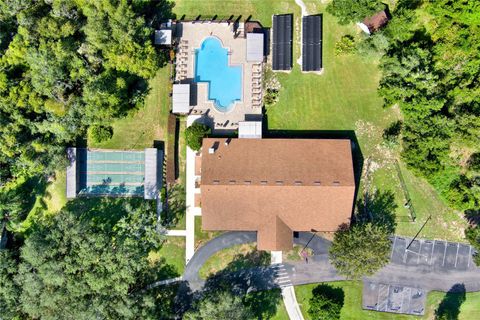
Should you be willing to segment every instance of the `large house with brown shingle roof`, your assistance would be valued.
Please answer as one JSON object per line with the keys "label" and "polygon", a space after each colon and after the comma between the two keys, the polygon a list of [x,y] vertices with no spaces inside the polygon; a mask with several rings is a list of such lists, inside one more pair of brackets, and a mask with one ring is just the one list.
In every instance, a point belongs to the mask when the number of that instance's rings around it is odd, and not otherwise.
{"label": "large house with brown shingle roof", "polygon": [[257,245],[259,250],[289,250],[293,246],[293,231],[308,231],[312,230],[330,232],[336,231],[341,224],[349,224],[354,201],[355,185],[350,140],[335,139],[254,139],[204,138],[202,151],[197,159],[196,170],[201,177],[199,202],[202,213],[202,229],[207,230],[257,231]]}

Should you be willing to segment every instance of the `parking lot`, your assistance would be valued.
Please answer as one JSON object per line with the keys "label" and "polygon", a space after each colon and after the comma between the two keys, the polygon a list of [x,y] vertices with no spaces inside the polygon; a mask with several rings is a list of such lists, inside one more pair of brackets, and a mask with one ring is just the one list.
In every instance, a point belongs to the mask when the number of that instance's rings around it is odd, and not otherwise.
{"label": "parking lot", "polygon": [[363,309],[385,312],[398,313],[416,315],[423,315],[425,311],[426,292],[422,289],[407,287],[369,282],[364,282],[362,305]]}
{"label": "parking lot", "polygon": [[407,265],[420,265],[431,266],[434,268],[439,268],[445,270],[465,270],[472,269],[476,267],[472,260],[473,248],[467,244],[437,240],[430,240],[416,239],[410,244],[412,238],[396,236],[391,238],[392,243],[391,262],[393,263]]}

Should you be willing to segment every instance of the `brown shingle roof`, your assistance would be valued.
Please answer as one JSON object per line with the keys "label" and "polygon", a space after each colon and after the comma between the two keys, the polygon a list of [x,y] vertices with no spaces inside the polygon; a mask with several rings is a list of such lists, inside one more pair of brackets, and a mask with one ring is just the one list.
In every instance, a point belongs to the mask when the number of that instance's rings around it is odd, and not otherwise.
{"label": "brown shingle roof", "polygon": [[[350,140],[262,139],[230,139],[228,145],[225,144],[226,139],[207,138],[203,140],[202,161],[202,183],[201,187],[202,207],[202,227],[206,230],[253,230],[258,232],[258,248],[264,250],[286,250],[292,247],[292,231],[309,231],[313,229],[320,231],[335,231],[341,223],[349,223],[355,189]],[[212,146],[215,150],[213,154],[208,153]]]}
{"label": "brown shingle roof", "polygon": [[363,22],[368,28],[370,32],[374,32],[381,28],[387,24],[389,20],[388,16],[385,10],[383,10],[370,17],[365,18]]}

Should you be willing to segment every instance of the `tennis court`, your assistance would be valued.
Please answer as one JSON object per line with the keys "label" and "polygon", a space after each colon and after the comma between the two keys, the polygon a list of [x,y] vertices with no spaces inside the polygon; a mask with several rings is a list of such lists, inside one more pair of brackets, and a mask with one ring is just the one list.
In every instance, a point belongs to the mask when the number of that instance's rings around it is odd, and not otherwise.
{"label": "tennis court", "polygon": [[[77,195],[112,196],[143,196],[147,199],[152,199],[156,197],[161,181],[161,166],[163,162],[162,152],[153,148],[149,148],[139,151],[133,150],[129,151],[121,150],[104,150],[96,149],[92,150],[83,148],[70,148],[69,152],[70,156],[70,172],[72,173],[67,175],[67,180],[76,180],[66,186],[71,185],[71,189],[75,188],[75,193],[67,191],[71,198]],[[148,185],[148,190],[145,189],[145,185]],[[146,180],[146,173],[148,176]]]}

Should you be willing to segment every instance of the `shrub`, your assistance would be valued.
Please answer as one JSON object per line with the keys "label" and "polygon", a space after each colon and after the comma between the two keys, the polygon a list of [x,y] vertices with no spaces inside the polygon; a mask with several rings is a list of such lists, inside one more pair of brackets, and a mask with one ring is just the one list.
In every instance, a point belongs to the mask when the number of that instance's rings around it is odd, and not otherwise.
{"label": "shrub", "polygon": [[316,287],[312,290],[312,297],[310,300],[310,305],[308,313],[312,319],[319,320],[331,320],[340,319],[340,313],[344,303],[344,293],[342,289],[338,288],[334,288],[328,285],[323,284]]}
{"label": "shrub", "polygon": [[187,128],[185,132],[187,145],[193,150],[198,151],[202,146],[202,138],[211,133],[211,129],[207,126],[199,123],[193,123],[192,125]]}
{"label": "shrub", "polygon": [[111,126],[97,125],[91,125],[88,130],[88,134],[89,138],[98,143],[101,142],[111,139],[113,135],[113,129]]}
{"label": "shrub", "polygon": [[341,39],[335,43],[335,54],[338,56],[345,54],[353,53],[355,51],[356,47],[355,40],[353,36],[351,35],[343,35]]}
{"label": "shrub", "polygon": [[398,143],[398,137],[400,134],[403,126],[403,122],[399,120],[397,120],[389,125],[383,132],[382,136],[385,141],[389,143],[396,144]]}

